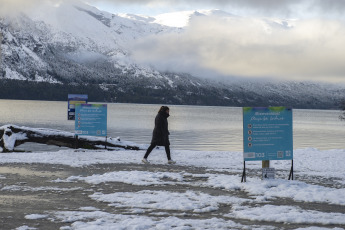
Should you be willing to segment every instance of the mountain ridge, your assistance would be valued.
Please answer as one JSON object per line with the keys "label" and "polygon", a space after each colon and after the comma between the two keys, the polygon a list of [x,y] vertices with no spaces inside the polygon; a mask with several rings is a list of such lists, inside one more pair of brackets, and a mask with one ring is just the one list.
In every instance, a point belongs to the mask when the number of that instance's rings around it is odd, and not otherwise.
{"label": "mountain ridge", "polygon": [[[284,105],[299,108],[336,108],[339,101],[345,97],[345,88],[341,86],[302,82],[278,82],[234,81],[229,83],[195,77],[187,73],[175,73],[162,71],[136,63],[130,56],[131,50],[130,44],[139,39],[159,34],[172,33],[181,33],[184,29],[158,24],[153,17],[119,15],[111,14],[81,3],[73,0],[72,4],[50,7],[45,13],[36,14],[33,12],[22,14],[14,19],[0,18],[0,29],[4,39],[1,43],[2,53],[0,75],[0,87],[15,87],[14,80],[20,80],[23,85],[27,85],[28,89],[22,87],[23,95],[19,99],[29,99],[36,98],[30,87],[37,90],[43,87],[48,83],[56,86],[56,94],[59,101],[64,99],[58,92],[66,85],[75,91],[82,92],[91,85],[98,94],[105,97],[98,97],[104,101],[119,102],[158,103],[208,105],[235,106],[270,106]],[[14,98],[9,89],[7,97],[4,90],[0,98]],[[64,20],[55,20],[59,16],[63,16]],[[219,11],[220,17],[228,14]],[[45,97],[41,99],[51,99],[55,96]],[[46,21],[46,14],[51,16]],[[202,15],[207,17],[206,11]],[[195,16],[195,11],[190,13]]]}

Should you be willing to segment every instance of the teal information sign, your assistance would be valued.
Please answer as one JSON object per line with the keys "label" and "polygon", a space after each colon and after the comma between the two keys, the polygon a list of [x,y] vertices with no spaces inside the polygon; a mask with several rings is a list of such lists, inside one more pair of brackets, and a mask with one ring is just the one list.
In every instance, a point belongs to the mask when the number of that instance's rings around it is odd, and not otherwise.
{"label": "teal information sign", "polygon": [[107,104],[76,104],[75,131],[77,135],[100,136],[107,136]]}
{"label": "teal information sign", "polygon": [[293,160],[293,137],[292,114],[292,109],[285,107],[269,107],[265,108],[245,107],[243,109],[243,134],[244,156],[244,161],[282,160]]}

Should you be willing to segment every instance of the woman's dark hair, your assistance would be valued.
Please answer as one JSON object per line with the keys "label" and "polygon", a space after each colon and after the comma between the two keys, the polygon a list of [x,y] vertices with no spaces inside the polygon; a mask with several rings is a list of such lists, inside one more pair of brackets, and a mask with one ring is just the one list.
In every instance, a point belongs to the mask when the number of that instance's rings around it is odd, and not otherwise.
{"label": "woman's dark hair", "polygon": [[170,107],[165,106],[161,106],[158,112],[165,112],[170,109],[168,108]]}

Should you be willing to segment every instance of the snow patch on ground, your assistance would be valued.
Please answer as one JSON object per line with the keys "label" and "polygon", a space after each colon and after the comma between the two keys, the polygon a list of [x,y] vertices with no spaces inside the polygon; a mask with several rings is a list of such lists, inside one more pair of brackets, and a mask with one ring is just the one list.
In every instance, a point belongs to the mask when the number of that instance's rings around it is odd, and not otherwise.
{"label": "snow patch on ground", "polygon": [[[217,188],[229,190],[241,190],[248,193],[258,201],[262,201],[270,199],[285,198],[289,198],[296,201],[311,202],[316,202],[340,205],[345,205],[345,189],[330,188],[318,185],[314,185],[299,181],[290,181],[281,179],[269,180],[262,180],[257,178],[253,178],[249,181],[245,183],[241,183],[241,178],[238,176],[222,174],[188,174],[183,172],[179,173],[161,172],[133,171],[121,171],[119,172],[112,172],[101,175],[94,175],[85,177],[77,176],[70,177],[65,180],[57,180],[54,182],[71,182],[81,180],[91,184],[97,184],[111,182],[117,182],[141,186],[160,185],[165,185],[184,184],[192,186],[199,186],[213,188]],[[189,182],[187,177],[208,179],[206,182]]]}
{"label": "snow patch on ground", "polygon": [[309,211],[303,210],[299,208],[291,206],[282,206],[264,205],[266,206],[252,208],[244,206],[238,206],[233,208],[233,212],[227,217],[232,217],[249,220],[256,221],[265,221],[287,223],[294,224],[292,223],[301,224],[324,224],[322,225],[331,224],[338,224],[342,225],[345,224],[345,214],[337,213],[327,213],[316,211]]}
{"label": "snow patch on ground", "polygon": [[[232,229],[234,228],[239,229],[243,226],[230,220],[225,220],[218,218],[213,218],[201,220],[199,219],[185,219],[174,217],[161,218],[157,217],[151,217],[131,215],[117,215],[99,211],[93,212],[75,212],[67,211],[65,212],[58,212],[54,213],[55,217],[64,222],[72,222],[71,227],[61,228],[65,230],[92,230],[96,229],[98,230],[121,229],[141,229],[145,230],[152,229],[219,229]],[[264,227],[256,229],[270,229]]]}
{"label": "snow patch on ground", "polygon": [[44,219],[48,217],[48,215],[33,214],[29,215],[27,215],[26,214],[25,219],[31,220]]}
{"label": "snow patch on ground", "polygon": [[140,185],[142,186],[147,185],[170,184],[174,184],[174,182],[168,181],[163,180],[183,181],[183,177],[180,173],[161,172],[157,172],[153,173],[144,171],[121,171],[119,172],[112,172],[101,175],[96,175],[85,177],[76,177],[74,176],[67,178],[66,182],[70,182],[76,180],[83,180],[88,183],[94,184],[98,184],[108,182],[119,182],[136,185]]}
{"label": "snow patch on ground", "polygon": [[241,199],[236,197],[224,196],[213,196],[203,193],[197,193],[189,191],[183,193],[173,192],[144,190],[142,191],[131,193],[132,192],[107,194],[97,193],[89,196],[93,199],[103,202],[109,203],[109,206],[120,208],[120,207],[127,208],[137,208],[147,210],[153,210],[186,211],[191,211],[197,213],[217,211],[220,204],[225,204],[230,205],[235,204],[239,204],[250,201],[247,199]]}

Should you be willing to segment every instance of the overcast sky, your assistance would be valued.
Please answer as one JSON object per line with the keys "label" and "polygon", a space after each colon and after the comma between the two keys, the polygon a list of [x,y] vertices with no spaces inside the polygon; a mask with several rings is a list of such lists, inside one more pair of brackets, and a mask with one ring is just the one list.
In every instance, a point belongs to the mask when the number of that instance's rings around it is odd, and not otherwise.
{"label": "overcast sky", "polygon": [[345,1],[341,0],[82,0],[90,4],[114,13],[130,13],[150,15],[155,15],[161,13],[173,12],[183,10],[210,9],[219,9],[234,13],[242,14],[244,16],[254,15],[259,16],[277,16],[286,18],[325,17],[337,18],[344,14],[345,5]]}
{"label": "overcast sky", "polygon": [[[238,19],[226,20],[215,18],[201,18],[194,20],[183,34],[169,34],[158,37],[152,37],[139,41],[133,54],[134,58],[163,70],[176,71],[184,71],[199,75],[210,76],[221,76],[247,78],[266,78],[280,80],[298,80],[336,82],[345,83],[345,22],[344,18],[345,6],[345,1],[339,0],[185,0],[102,0],[89,2],[101,9],[115,13],[126,13],[143,14],[152,16],[163,13],[187,10],[210,9],[219,9],[242,17]],[[270,27],[256,18],[270,18],[287,19],[291,26],[288,30],[281,27]]]}

